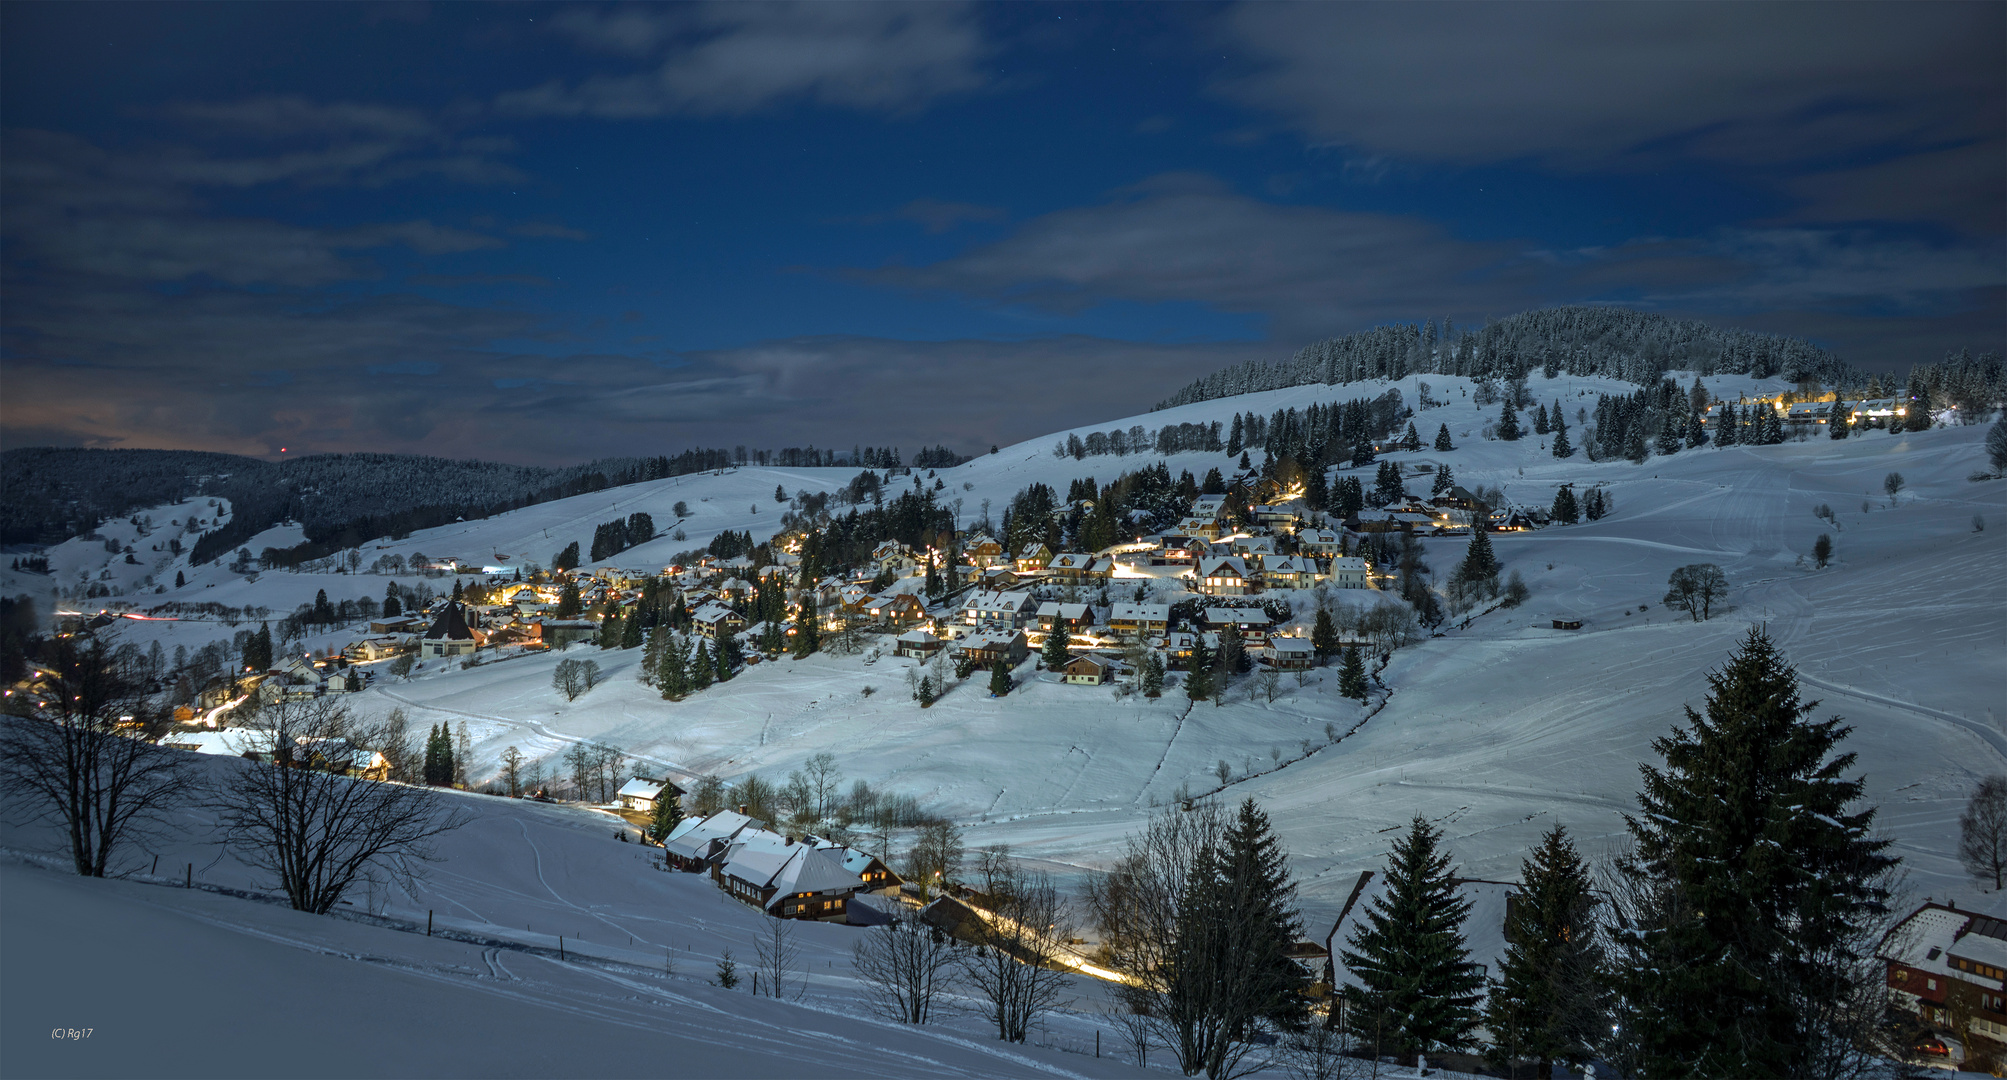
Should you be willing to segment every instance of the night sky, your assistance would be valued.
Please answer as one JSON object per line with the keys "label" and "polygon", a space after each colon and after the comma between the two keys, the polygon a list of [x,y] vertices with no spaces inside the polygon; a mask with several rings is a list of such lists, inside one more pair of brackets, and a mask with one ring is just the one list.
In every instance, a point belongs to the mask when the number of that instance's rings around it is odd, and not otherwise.
{"label": "night sky", "polygon": [[1462,325],[1554,303],[1616,303],[1808,337],[1878,371],[2007,341],[2007,4],[1957,4],[793,5],[8,4],[0,7],[0,433],[6,447],[46,444],[214,449],[262,455],[372,449],[547,463],[705,447],[946,443],[964,451],[1140,411],[1198,373],[1384,322],[1452,318]]}

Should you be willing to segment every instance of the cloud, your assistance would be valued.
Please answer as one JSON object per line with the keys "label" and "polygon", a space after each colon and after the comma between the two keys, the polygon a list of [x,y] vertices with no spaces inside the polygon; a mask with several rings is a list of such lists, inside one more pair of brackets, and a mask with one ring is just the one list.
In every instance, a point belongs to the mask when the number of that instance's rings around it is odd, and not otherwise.
{"label": "cloud", "polygon": [[298,96],[261,95],[232,101],[168,103],[156,110],[199,142],[294,144],[299,147],[256,154],[222,155],[184,143],[152,148],[143,158],[149,178],[201,185],[248,187],[285,181],[314,186],[345,185],[377,187],[423,177],[480,185],[521,182],[527,175],[496,157],[516,150],[511,138],[459,134],[424,112],[408,108],[351,102],[320,103]]}
{"label": "cloud", "polygon": [[852,272],[863,281],[1075,312],[1112,302],[1197,303],[1225,311],[1266,316],[1276,338],[1301,341],[1389,321],[1449,313],[1463,320],[1554,304],[1610,302],[1738,316],[1771,308],[1941,318],[1985,306],[2007,279],[2001,244],[1931,243],[1878,230],[1791,227],[1723,229],[1692,237],[1643,237],[1605,248],[1557,251],[1526,242],[1464,240],[1421,218],[1269,203],[1244,196],[1207,177],[1172,173],[1118,192],[1102,204],[1059,211],[1026,221],[1011,235],[933,264]]}
{"label": "cloud", "polygon": [[964,223],[979,222],[1001,222],[1009,216],[1004,208],[920,197],[889,213],[868,215],[856,220],[868,225],[882,224],[891,221],[904,221],[919,224],[930,234],[939,234],[951,231]]}
{"label": "cloud", "polygon": [[176,102],[163,107],[164,115],[190,126],[236,135],[291,139],[307,135],[363,135],[399,140],[428,138],[438,133],[437,125],[423,113],[412,109],[360,103],[317,103],[299,96],[264,95],[226,102]]}
{"label": "cloud", "polygon": [[528,238],[585,241],[592,239],[591,233],[556,223],[530,222],[511,227],[509,231],[515,235]]}
{"label": "cloud", "polygon": [[[1281,116],[1315,141],[1415,161],[1473,164],[1526,161],[1560,169],[1652,168],[1670,158],[1691,157],[1791,175],[1983,145],[1973,185],[1997,213],[2003,181],[2002,133],[2007,130],[2007,69],[1998,58],[2007,20],[1998,4],[1434,4],[1246,4],[1224,17],[1223,36],[1252,66],[1218,80],[1217,90],[1237,101]],[[1976,226],[1974,196],[1961,190],[1955,205],[1943,204],[1936,189],[1910,205],[1903,191],[1884,188],[1894,207],[1854,191],[1814,193],[1820,211],[1880,221],[1928,216]]]}
{"label": "cloud", "polygon": [[668,8],[573,9],[557,20],[558,29],[588,48],[639,58],[660,56],[659,67],[644,73],[597,75],[570,86],[557,81],[499,96],[496,107],[502,112],[538,116],[588,116],[631,119],[670,115],[737,116],[796,100],[865,111],[907,112],[940,97],[975,90],[987,81],[976,66],[987,51],[971,7],[947,3],[748,2]]}

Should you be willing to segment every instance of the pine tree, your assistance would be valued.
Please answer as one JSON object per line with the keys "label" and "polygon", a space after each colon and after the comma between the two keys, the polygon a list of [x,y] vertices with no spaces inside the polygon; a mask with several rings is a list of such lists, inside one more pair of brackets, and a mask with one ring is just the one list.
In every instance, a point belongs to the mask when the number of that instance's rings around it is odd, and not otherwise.
{"label": "pine tree", "polygon": [[1359,648],[1356,644],[1349,647],[1344,651],[1339,683],[1341,695],[1364,702],[1368,696],[1368,681]]}
{"label": "pine tree", "polygon": [[1455,483],[1450,466],[1445,463],[1438,465],[1431,489],[1431,497],[1440,496],[1446,493],[1453,487]]}
{"label": "pine tree", "polygon": [[1554,436],[1551,446],[1553,456],[1558,459],[1566,459],[1573,456],[1575,449],[1569,439],[1565,425],[1557,423],[1554,430]]}
{"label": "pine tree", "polygon": [[793,654],[798,659],[811,655],[819,649],[819,636],[813,598],[804,595],[794,627]]}
{"label": "pine tree", "polygon": [[719,638],[712,651],[715,664],[715,681],[720,683],[730,681],[734,676],[734,669],[742,662],[743,658],[736,637],[725,635]]}
{"label": "pine tree", "polygon": [[1543,403],[1538,406],[1534,420],[1534,430],[1536,434],[1545,435],[1550,432],[1550,421],[1546,405]]}
{"label": "pine tree", "polygon": [[1414,423],[1410,421],[1403,436],[1401,444],[1404,451],[1419,451],[1422,447],[1422,443]]}
{"label": "pine tree", "polygon": [[402,605],[397,584],[391,581],[386,587],[385,597],[382,603],[381,609],[383,617],[387,619],[397,617],[402,614]]}
{"label": "pine tree", "polygon": [[1517,414],[1517,410],[1512,402],[1507,401],[1503,407],[1497,430],[1498,438],[1505,441],[1515,441],[1521,437],[1522,433]]}
{"label": "pine tree", "polygon": [[1656,919],[1624,937],[1615,979],[1641,1070],[1649,1075],[1812,1075],[1823,1034],[1804,1021],[1803,1003],[1849,1001],[1882,970],[1866,954],[1876,945],[1867,928],[1888,911],[1890,877],[1899,862],[1872,833],[1875,807],[1857,808],[1864,784],[1844,776],[1857,758],[1836,748],[1851,730],[1837,718],[1809,719],[1817,703],[1799,701],[1796,674],[1762,628],[1755,628],[1721,671],[1709,674],[1704,714],[1687,709],[1687,723],[1653,744],[1665,765],[1644,767],[1638,814],[1625,817],[1636,851],[1619,868],[1630,880],[1664,898]]}
{"label": "pine tree", "polygon": [[1211,650],[1207,648],[1201,636],[1195,633],[1193,646],[1188,662],[1184,685],[1188,699],[1194,702],[1202,701],[1212,696],[1215,658]]}
{"label": "pine tree", "polygon": [[665,784],[662,790],[655,801],[649,827],[649,837],[659,843],[673,831],[683,818],[680,796],[676,795],[673,788]]}
{"label": "pine tree", "polygon": [[993,663],[989,684],[989,691],[993,697],[1003,697],[1008,695],[1012,688],[1010,666],[1007,661],[1000,660]]}
{"label": "pine tree", "polygon": [[1063,620],[1059,620],[1052,631],[1047,635],[1042,651],[1041,658],[1044,666],[1047,670],[1056,671],[1063,669],[1069,658],[1068,648],[1070,635]]}
{"label": "pine tree", "polygon": [[574,619],[581,613],[582,602],[578,586],[575,580],[567,578],[560,591],[560,595],[554,613],[558,619]]}
{"label": "pine tree", "polygon": [[1161,653],[1151,649],[1145,656],[1140,677],[1142,691],[1149,697],[1161,696],[1165,675],[1164,662]]}
{"label": "pine tree", "polygon": [[439,781],[439,744],[440,740],[439,727],[435,725],[429,729],[425,746],[422,773],[423,782],[427,785],[437,785]]}
{"label": "pine tree", "polygon": [[1845,439],[1850,431],[1850,416],[1843,401],[1836,399],[1828,414],[1829,437],[1834,440]]}
{"label": "pine tree", "polygon": [[1251,798],[1244,800],[1223,837],[1218,884],[1239,947],[1232,951],[1244,969],[1231,976],[1247,1013],[1283,1028],[1295,1028],[1307,1014],[1307,1000],[1302,996],[1300,971],[1286,953],[1303,932],[1295,905],[1295,890],[1284,853],[1268,819]]}
{"label": "pine tree", "polygon": [[599,642],[602,649],[614,649],[619,648],[624,635],[623,621],[617,609],[607,612],[602,621],[599,636]]}
{"label": "pine tree", "polygon": [[247,657],[247,666],[258,672],[269,670],[275,662],[274,643],[268,623],[262,623],[253,640],[255,654]]}
{"label": "pine tree", "polygon": [[440,786],[453,786],[462,766],[461,762],[456,758],[453,735],[448,725],[442,721],[439,730],[439,766],[440,778],[438,782]]}
{"label": "pine tree", "polygon": [[1442,834],[1417,814],[1408,833],[1395,842],[1385,874],[1386,890],[1369,902],[1363,919],[1356,925],[1341,956],[1358,983],[1346,986],[1353,1033],[1404,1056],[1468,1048],[1479,1019],[1477,1006],[1484,979],[1482,967],[1470,962],[1462,928],[1471,907],[1470,901],[1457,895],[1449,854],[1437,850]]}
{"label": "pine tree", "polygon": [[667,700],[679,700],[690,692],[691,686],[689,672],[689,643],[679,635],[671,634],[666,627],[656,631],[662,642],[655,680],[661,696]]}
{"label": "pine tree", "polygon": [[923,675],[918,684],[915,691],[915,698],[922,708],[930,707],[936,698],[936,692],[931,675]]}
{"label": "pine tree", "polygon": [[177,570],[175,582],[175,588],[179,589],[185,587],[186,583],[185,576],[183,572]]}
{"label": "pine tree", "polygon": [[687,666],[689,683],[692,692],[701,692],[712,684],[715,674],[715,661],[711,651],[701,639],[693,643]]}
{"label": "pine tree", "polygon": [[1339,637],[1335,622],[1328,608],[1320,606],[1315,615],[1311,637],[1313,650],[1320,663],[1337,653],[1339,646]]}
{"label": "pine tree", "polygon": [[637,609],[627,618],[623,620],[619,647],[624,650],[642,646],[644,637],[641,612]]}
{"label": "pine tree", "polygon": [[1576,524],[1580,518],[1578,504],[1570,485],[1563,485],[1558,490],[1550,512],[1551,519],[1561,524]]}
{"label": "pine tree", "polygon": [[1432,447],[1439,452],[1449,452],[1455,449],[1445,423],[1439,426],[1439,430]]}
{"label": "pine tree", "polygon": [[1506,947],[1496,978],[1490,981],[1484,1021],[1493,1039],[1493,1065],[1506,1069],[1513,1060],[1537,1061],[1536,1077],[1551,1077],[1553,1061],[1561,1060],[1578,1069],[1593,1056],[1608,1030],[1607,995],[1596,913],[1599,901],[1592,888],[1587,868],[1562,826],[1557,825],[1544,835],[1541,846],[1522,864],[1522,888],[1506,912]]}
{"label": "pine tree", "polygon": [[1457,578],[1468,583],[1489,584],[1494,587],[1501,568],[1500,564],[1493,553],[1487,530],[1480,526],[1474,526],[1470,543],[1465,557],[1456,571]]}

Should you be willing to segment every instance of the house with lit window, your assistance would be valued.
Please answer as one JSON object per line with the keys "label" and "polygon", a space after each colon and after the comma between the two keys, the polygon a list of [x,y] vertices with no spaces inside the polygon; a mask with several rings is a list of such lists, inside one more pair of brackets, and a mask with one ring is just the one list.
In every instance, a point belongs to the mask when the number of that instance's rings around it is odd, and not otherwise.
{"label": "house with lit window", "polygon": [[1113,604],[1108,620],[1109,629],[1116,634],[1135,637],[1145,637],[1162,634],[1168,630],[1170,605],[1166,603],[1118,603]]}
{"label": "house with lit window", "polygon": [[1326,579],[1331,588],[1362,589],[1370,587],[1370,567],[1364,557],[1350,556],[1340,556],[1330,559]]}
{"label": "house with lit window", "polygon": [[1245,595],[1261,591],[1258,576],[1250,570],[1245,560],[1234,556],[1210,556],[1201,559],[1191,579],[1195,591],[1214,596]]}
{"label": "house with lit window", "polygon": [[2007,1051],[2007,921],[1997,915],[1959,908],[1955,903],[1925,902],[1883,938],[1879,954],[1887,966],[1887,982],[1897,1005],[1917,1017],[1938,1036],[1938,1047],[1949,1050],[1944,1037],[1962,1047],[1966,1061]]}
{"label": "house with lit window", "polygon": [[746,624],[745,618],[730,607],[717,603],[707,603],[696,610],[692,616],[692,626],[703,637],[714,640],[733,635],[743,630]]}
{"label": "house with lit window", "polygon": [[1021,573],[1030,573],[1044,570],[1055,555],[1045,543],[1035,542],[1025,546],[1016,556],[1016,569]]}

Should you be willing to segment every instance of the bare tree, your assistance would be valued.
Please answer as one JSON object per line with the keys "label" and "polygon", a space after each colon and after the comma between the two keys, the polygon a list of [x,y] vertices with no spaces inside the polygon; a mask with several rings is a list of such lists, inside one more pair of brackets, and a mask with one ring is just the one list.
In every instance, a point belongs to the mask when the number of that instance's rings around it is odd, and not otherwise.
{"label": "bare tree", "polygon": [[432,840],[466,822],[465,814],[447,809],[430,789],[350,777],[355,746],[369,742],[368,734],[337,697],[271,705],[254,715],[250,726],[271,749],[262,760],[251,762],[215,788],[213,799],[228,837],[249,864],[274,873],[295,910],[327,913],[359,879],[374,880],[379,873],[409,888],[418,864],[433,859]]}
{"label": "bare tree", "polygon": [[777,999],[785,998],[790,983],[796,980],[800,967],[800,952],[792,937],[792,920],[772,917],[768,922],[764,932],[754,939],[756,981],[763,980],[762,992]]}
{"label": "bare tree", "polygon": [[392,709],[376,730],[378,734],[375,745],[368,748],[383,754],[389,766],[390,779],[400,782],[412,782],[421,779],[420,761],[414,753],[408,715],[401,706]]}
{"label": "bare tree", "polygon": [[1063,942],[1073,931],[1066,903],[1048,875],[1041,871],[1027,871],[997,848],[983,860],[982,886],[987,902],[965,926],[972,946],[958,955],[967,986],[988,1003],[988,1012],[1003,1041],[1025,1042],[1031,1026],[1045,1013],[1057,1007],[1066,984],[1059,965]]}
{"label": "bare tree", "polygon": [[587,665],[593,662],[574,659],[565,659],[559,661],[553,670],[552,685],[571,702],[590,690],[596,681],[596,664],[592,665],[594,669],[590,677],[587,671]]}
{"label": "bare tree", "polygon": [[834,809],[833,803],[843,776],[832,753],[821,751],[804,763],[803,772],[808,782],[813,801],[817,821],[825,821],[832,817]]}
{"label": "bare tree", "polygon": [[511,798],[519,797],[521,790],[522,768],[525,758],[517,746],[511,744],[501,753],[501,761],[503,768],[503,778]]}
{"label": "bare tree", "polygon": [[1695,622],[1704,621],[1710,617],[1712,601],[1726,596],[1729,587],[1728,582],[1720,567],[1714,564],[1693,564],[1678,568],[1669,576],[1669,588],[1662,601],[1668,608],[1687,611]]}
{"label": "bare tree", "polygon": [[1983,888],[1988,880],[1996,892],[2007,883],[2007,775],[1992,775],[1982,779],[1974,790],[1966,808],[1960,818],[1959,855],[1967,871]]}
{"label": "bare tree", "polygon": [[0,729],[0,789],[7,791],[9,808],[30,818],[50,822],[65,831],[74,867],[79,875],[102,877],[112,872],[112,857],[122,846],[143,841],[162,824],[164,816],[190,796],[192,756],[154,744],[166,727],[166,717],[149,705],[142,685],[120,672],[112,641],[103,633],[93,637],[70,636],[54,642],[42,699],[20,692],[7,697],[8,718]]}
{"label": "bare tree", "polygon": [[867,998],[877,1012],[899,1023],[926,1024],[935,1012],[937,999],[948,990],[954,966],[954,952],[951,939],[934,927],[928,926],[901,912],[881,929],[868,931],[854,946],[854,967],[864,982]]}
{"label": "bare tree", "polygon": [[1899,493],[1906,485],[1906,481],[1901,473],[1892,471],[1885,476],[1883,485],[1885,493],[1889,496],[1890,502],[1894,504]]}
{"label": "bare tree", "polygon": [[924,894],[953,880],[959,871],[964,853],[962,831],[951,822],[937,821],[922,826],[907,856],[907,875],[909,879],[918,882]]}
{"label": "bare tree", "polygon": [[613,792],[622,784],[619,777],[627,759],[624,753],[614,748],[605,746],[594,746],[593,751],[595,770],[595,780],[598,786],[599,802],[606,803],[611,801]]}

